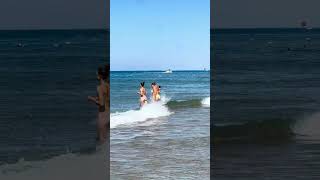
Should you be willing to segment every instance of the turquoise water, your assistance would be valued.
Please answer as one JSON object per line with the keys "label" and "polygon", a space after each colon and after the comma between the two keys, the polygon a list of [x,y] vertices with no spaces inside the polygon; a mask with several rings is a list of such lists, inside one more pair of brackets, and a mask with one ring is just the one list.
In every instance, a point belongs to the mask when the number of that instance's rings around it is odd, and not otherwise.
{"label": "turquoise water", "polygon": [[151,83],[155,81],[155,82],[161,86],[162,95],[164,95],[172,100],[183,100],[202,99],[210,96],[209,72],[201,71],[179,71],[171,74],[167,74],[160,71],[121,71],[111,72],[111,106],[111,112],[121,112],[137,108],[139,107],[139,96],[136,94],[139,90],[140,82],[145,81],[145,88],[146,88],[148,97],[150,97],[151,91]]}
{"label": "turquoise water", "polygon": [[[111,179],[139,179],[144,178],[148,179],[153,178],[171,179],[180,178],[194,178],[209,179],[210,155],[209,153],[210,149],[209,139],[210,129],[210,111],[209,104],[203,101],[209,101],[210,91],[210,77],[208,71],[175,71],[171,74],[166,74],[160,71],[150,71],[148,72],[136,71],[130,72],[111,72],[110,87],[111,85],[111,148],[110,152],[111,162]],[[150,84],[154,81],[158,83],[161,87],[161,94],[164,102],[153,104],[148,104],[145,109],[139,110],[139,98],[137,94],[140,81],[145,81],[148,97],[150,97]]]}

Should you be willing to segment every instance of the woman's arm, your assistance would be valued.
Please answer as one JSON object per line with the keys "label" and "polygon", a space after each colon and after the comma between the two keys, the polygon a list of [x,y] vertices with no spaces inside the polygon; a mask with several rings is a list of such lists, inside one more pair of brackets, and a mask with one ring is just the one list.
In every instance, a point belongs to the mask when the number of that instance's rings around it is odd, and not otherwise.
{"label": "woman's arm", "polygon": [[88,96],[88,100],[93,102],[97,104],[99,104],[98,97],[92,96]]}

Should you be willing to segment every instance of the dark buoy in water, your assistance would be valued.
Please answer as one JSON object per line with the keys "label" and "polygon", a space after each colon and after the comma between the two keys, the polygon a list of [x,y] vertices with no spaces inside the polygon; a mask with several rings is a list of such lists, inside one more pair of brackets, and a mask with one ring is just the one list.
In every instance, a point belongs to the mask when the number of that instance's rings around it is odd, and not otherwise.
{"label": "dark buoy in water", "polygon": [[302,28],[308,31],[313,29],[312,28],[312,27],[309,26],[307,21],[306,20],[302,20],[301,22],[300,20],[300,24],[301,28]]}
{"label": "dark buoy in water", "polygon": [[301,28],[306,28],[307,26],[307,21],[306,20],[302,20],[301,22],[300,20],[300,24]]}

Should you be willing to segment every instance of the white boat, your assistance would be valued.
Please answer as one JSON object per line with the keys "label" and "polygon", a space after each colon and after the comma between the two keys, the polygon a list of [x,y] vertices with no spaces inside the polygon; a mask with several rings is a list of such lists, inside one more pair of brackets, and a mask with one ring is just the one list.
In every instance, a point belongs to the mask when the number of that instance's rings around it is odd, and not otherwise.
{"label": "white boat", "polygon": [[173,70],[169,69],[164,72],[165,73],[172,73],[172,71]]}

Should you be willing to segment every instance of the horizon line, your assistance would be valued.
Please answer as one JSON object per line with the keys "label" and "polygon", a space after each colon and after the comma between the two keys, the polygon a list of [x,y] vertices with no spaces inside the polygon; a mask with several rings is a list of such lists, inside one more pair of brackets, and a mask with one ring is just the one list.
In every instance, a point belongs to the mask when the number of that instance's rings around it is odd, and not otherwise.
{"label": "horizon line", "polygon": [[[119,72],[128,71],[126,72],[135,71],[143,71],[148,72],[146,71],[153,72],[164,72],[167,70],[110,70],[110,72]],[[182,69],[178,70],[174,70],[170,69],[172,72],[177,71],[207,71],[211,69],[205,69],[207,70],[201,69],[190,69],[180,70]]]}
{"label": "horizon line", "polygon": [[28,29],[30,28],[27,28],[23,29],[0,29],[0,31],[51,31],[58,30],[56,31],[63,30],[110,30],[110,28],[53,28],[51,29],[47,28],[31,29],[33,28]]}
{"label": "horizon line", "polygon": [[[295,27],[210,27],[210,30],[217,29],[305,29],[309,30],[307,28]],[[320,29],[320,25],[319,27],[309,27],[312,29],[310,30],[315,29]]]}

